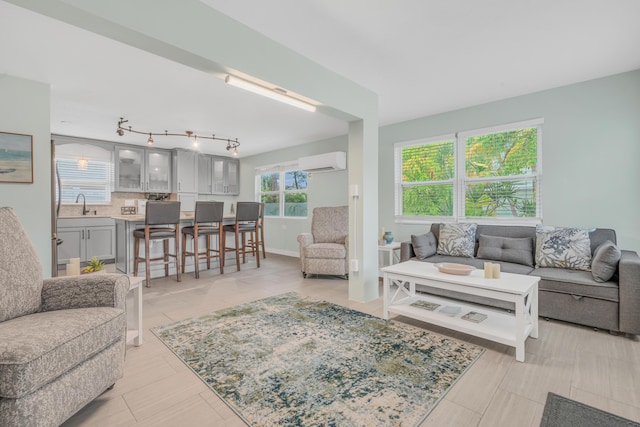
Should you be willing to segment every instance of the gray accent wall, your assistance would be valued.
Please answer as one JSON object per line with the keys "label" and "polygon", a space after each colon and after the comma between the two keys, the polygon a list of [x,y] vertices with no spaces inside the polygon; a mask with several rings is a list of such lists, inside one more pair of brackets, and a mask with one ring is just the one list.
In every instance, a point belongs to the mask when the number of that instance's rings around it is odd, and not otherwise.
{"label": "gray accent wall", "polygon": [[393,232],[397,240],[408,240],[411,234],[427,232],[428,225],[395,224],[394,219],[394,192],[393,143],[539,118],[544,118],[542,155],[543,161],[542,196],[543,219],[544,225],[612,228],[616,230],[618,242],[622,248],[640,251],[640,122],[640,70],[630,72],[459,110],[382,127],[379,138],[379,225]]}
{"label": "gray accent wall", "polygon": [[13,208],[35,247],[40,259],[44,277],[51,277],[51,223],[50,218],[51,208],[50,185],[50,90],[49,85],[15,77],[0,74],[0,131],[5,132],[33,135],[33,164],[34,170],[33,183],[0,183],[0,206],[9,206]]}

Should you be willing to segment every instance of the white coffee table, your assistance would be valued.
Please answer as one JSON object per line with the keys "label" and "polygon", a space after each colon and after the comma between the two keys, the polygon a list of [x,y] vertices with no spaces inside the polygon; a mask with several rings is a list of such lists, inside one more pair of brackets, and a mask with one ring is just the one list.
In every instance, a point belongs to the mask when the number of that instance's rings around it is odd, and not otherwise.
{"label": "white coffee table", "polygon": [[[516,360],[521,362],[525,361],[525,341],[527,337],[538,338],[538,285],[539,277],[515,274],[501,273],[500,279],[484,279],[483,270],[475,270],[468,276],[451,275],[439,272],[433,264],[417,261],[409,261],[382,268],[384,283],[384,318],[388,319],[391,312],[514,347],[516,351]],[[420,293],[416,294],[416,284],[515,303],[515,314],[484,306]],[[486,320],[476,323],[461,318],[471,311],[487,315]],[[440,305],[432,311],[410,305],[418,301],[423,301]],[[441,312],[446,307],[460,307],[460,311],[452,317]]]}

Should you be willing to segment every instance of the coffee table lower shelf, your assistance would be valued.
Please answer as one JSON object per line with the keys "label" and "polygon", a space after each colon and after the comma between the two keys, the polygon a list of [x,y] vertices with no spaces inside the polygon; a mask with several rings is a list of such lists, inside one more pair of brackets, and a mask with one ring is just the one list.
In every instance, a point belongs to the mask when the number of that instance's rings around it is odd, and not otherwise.
{"label": "coffee table lower shelf", "polygon": [[[389,312],[404,316],[478,337],[514,347],[516,347],[516,321],[515,314],[504,311],[495,310],[479,305],[437,297],[429,297],[413,296],[395,302],[388,307]],[[470,312],[474,312],[487,315],[487,318],[478,323],[460,318]],[[440,304],[434,311],[410,305],[418,301]],[[533,325],[530,319],[525,319],[523,334],[526,337],[530,335],[533,329]],[[460,312],[452,316],[439,312],[445,307],[460,307]]]}

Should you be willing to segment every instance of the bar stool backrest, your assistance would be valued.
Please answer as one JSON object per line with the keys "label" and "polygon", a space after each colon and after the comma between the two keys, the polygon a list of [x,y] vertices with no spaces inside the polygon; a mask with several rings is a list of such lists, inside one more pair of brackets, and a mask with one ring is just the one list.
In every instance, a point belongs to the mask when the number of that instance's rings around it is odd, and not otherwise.
{"label": "bar stool backrest", "polygon": [[149,201],[146,205],[145,225],[157,225],[178,224],[180,220],[180,201]]}
{"label": "bar stool backrest", "polygon": [[237,202],[236,213],[236,222],[253,221],[258,221],[260,214],[260,203],[256,202]]}
{"label": "bar stool backrest", "polygon": [[223,221],[224,211],[224,202],[214,201],[197,201],[195,208],[195,217],[194,219],[195,223],[219,223]]}

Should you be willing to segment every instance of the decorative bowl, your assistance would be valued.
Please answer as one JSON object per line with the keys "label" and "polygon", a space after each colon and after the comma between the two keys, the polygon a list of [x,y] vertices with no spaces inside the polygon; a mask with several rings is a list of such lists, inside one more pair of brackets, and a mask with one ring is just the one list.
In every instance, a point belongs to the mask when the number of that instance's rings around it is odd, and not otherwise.
{"label": "decorative bowl", "polygon": [[467,265],[454,263],[438,263],[434,265],[440,272],[448,274],[459,275],[469,275],[472,271],[476,269],[475,267]]}

